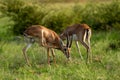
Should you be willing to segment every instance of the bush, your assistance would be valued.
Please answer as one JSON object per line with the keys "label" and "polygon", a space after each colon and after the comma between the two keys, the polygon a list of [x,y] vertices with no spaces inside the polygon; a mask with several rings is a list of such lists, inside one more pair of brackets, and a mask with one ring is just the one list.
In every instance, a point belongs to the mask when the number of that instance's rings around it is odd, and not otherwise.
{"label": "bush", "polygon": [[92,29],[97,30],[108,30],[113,28],[116,29],[120,29],[119,24],[120,26],[120,4],[119,6],[120,2],[119,1],[115,1],[108,3],[94,4],[96,3],[89,3],[84,6],[79,4],[75,4],[74,6],[69,6],[66,8],[64,8],[64,4],[62,5],[63,7],[59,8],[55,7],[53,8],[49,6],[53,4],[50,4],[50,5],[38,3],[31,2],[22,0],[2,0],[1,3],[0,7],[2,12],[8,16],[12,18],[10,19],[14,21],[14,25],[12,28],[12,32],[13,30],[14,34],[22,34],[25,29],[29,26],[31,25],[38,24],[45,26],[52,29],[53,30],[57,32],[61,32],[63,29],[69,25],[77,23],[85,23],[92,27]]}
{"label": "bush", "polygon": [[[100,17],[101,17],[102,23],[101,23],[102,24],[101,27],[102,27],[107,30],[107,29],[116,28],[112,25],[120,22],[120,15],[119,14],[120,14],[120,5],[119,4],[120,4],[120,2],[119,1],[115,1],[110,3],[110,4],[106,4],[106,5],[105,4],[101,4],[102,6],[99,8],[100,10],[99,10],[99,13],[102,13]],[[101,8],[101,9],[100,8]],[[104,27],[105,27],[105,28]],[[119,28],[118,29],[119,29]]]}
{"label": "bush", "polygon": [[13,28],[13,32],[16,34],[22,33],[24,30],[26,28],[31,25],[36,24],[41,24],[41,21],[43,17],[45,14],[40,8],[37,10],[37,7],[29,6],[27,6],[22,9],[21,10],[17,15],[13,17],[13,19],[16,23]]}
{"label": "bush", "polygon": [[36,5],[30,4],[26,4],[24,1],[20,0],[14,0],[8,1],[10,0],[3,0],[5,1],[1,4],[5,4],[4,5],[2,9],[4,11],[1,11],[7,15],[7,16],[11,16],[11,21],[12,19],[15,23],[12,29],[14,33],[15,34],[19,35],[17,34],[22,34],[26,27],[27,27],[34,24],[41,24],[41,21],[45,14],[46,14],[42,9],[42,8]]}
{"label": "bush", "polygon": [[59,9],[57,13],[56,10],[52,11],[47,15],[44,17],[42,23],[46,26],[48,26],[48,28],[52,29],[59,33],[60,32],[67,26],[74,22],[73,16],[71,15],[74,15],[70,12],[64,9],[65,10],[61,9],[63,10],[60,9],[60,11]]}
{"label": "bush", "polygon": [[[106,3],[98,4],[92,3],[88,3],[84,8],[83,6],[82,9],[80,5],[75,5],[73,8],[73,10],[77,16],[77,17],[81,19],[81,22],[79,23],[86,23],[91,26],[94,30],[108,30],[112,28],[115,28],[115,26],[113,25],[117,25],[116,29],[117,28],[118,29],[120,29],[118,25],[120,21],[120,14],[119,16],[120,12],[120,4],[119,6],[120,2],[118,1],[112,1],[114,2]],[[79,17],[80,16],[82,17]]]}

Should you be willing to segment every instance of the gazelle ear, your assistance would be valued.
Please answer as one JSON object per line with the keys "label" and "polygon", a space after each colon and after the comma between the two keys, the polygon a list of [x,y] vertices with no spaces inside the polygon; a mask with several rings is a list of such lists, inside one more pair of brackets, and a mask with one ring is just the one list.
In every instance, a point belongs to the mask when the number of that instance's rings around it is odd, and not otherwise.
{"label": "gazelle ear", "polygon": [[60,37],[63,36],[63,33],[59,35]]}
{"label": "gazelle ear", "polygon": [[62,46],[64,46],[64,44],[62,40],[60,38],[60,45],[62,49]]}

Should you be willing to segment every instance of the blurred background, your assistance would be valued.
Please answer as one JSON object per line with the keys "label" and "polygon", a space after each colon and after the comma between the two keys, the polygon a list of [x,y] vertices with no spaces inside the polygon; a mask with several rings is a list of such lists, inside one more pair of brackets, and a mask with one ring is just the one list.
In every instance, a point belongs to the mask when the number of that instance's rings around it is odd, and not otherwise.
{"label": "blurred background", "polygon": [[0,34],[6,33],[5,32],[5,31],[12,33],[16,35],[20,35],[25,29],[26,28],[31,25],[38,24],[45,26],[54,30],[59,33],[66,27],[73,24],[78,23],[85,23],[89,25],[94,30],[102,30],[107,31],[113,29],[115,29],[120,30],[120,1],[118,0],[24,0],[1,0],[0,3]]}

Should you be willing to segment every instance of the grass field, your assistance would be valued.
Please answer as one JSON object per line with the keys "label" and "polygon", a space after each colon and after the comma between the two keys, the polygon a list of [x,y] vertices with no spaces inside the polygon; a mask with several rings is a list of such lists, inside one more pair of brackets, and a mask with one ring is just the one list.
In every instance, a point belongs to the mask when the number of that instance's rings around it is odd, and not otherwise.
{"label": "grass field", "polygon": [[[91,64],[87,64],[85,63],[86,59],[86,51],[84,47],[82,45],[81,47],[81,51],[84,58],[83,62],[80,58],[76,48],[74,42],[73,42],[71,55],[72,61],[68,63],[66,62],[66,58],[63,54],[63,53],[57,50],[55,50],[57,62],[57,65],[54,65],[52,62],[50,68],[47,64],[47,54],[45,49],[41,47],[40,47],[36,44],[35,44],[27,51],[29,58],[32,65],[31,67],[28,67],[25,62],[22,52],[22,48],[26,45],[25,44],[22,37],[18,38],[10,37],[8,34],[2,35],[4,32],[4,28],[2,27],[0,27],[0,52],[0,80],[119,80],[120,78],[120,35],[119,37],[120,31],[115,31],[103,32],[99,32],[93,31],[91,40],[91,44],[93,57],[93,61]],[[3,22],[10,19],[5,18],[4,19],[0,19],[1,24],[0,25],[3,26],[8,25]],[[9,25],[13,23],[11,22],[10,22]],[[52,61],[52,56],[51,59]]]}

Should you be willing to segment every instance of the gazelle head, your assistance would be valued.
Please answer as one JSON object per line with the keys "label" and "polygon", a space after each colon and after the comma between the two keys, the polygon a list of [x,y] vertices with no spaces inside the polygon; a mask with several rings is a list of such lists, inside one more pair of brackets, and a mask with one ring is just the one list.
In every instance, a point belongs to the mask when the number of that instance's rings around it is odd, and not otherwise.
{"label": "gazelle head", "polygon": [[62,52],[63,52],[65,56],[69,59],[70,55],[70,48],[69,48],[65,46],[63,46]]}
{"label": "gazelle head", "polygon": [[68,38],[67,36],[67,44],[65,45],[62,41],[61,39],[61,45],[64,45],[60,47],[63,48],[61,49],[65,56],[69,59],[70,57],[70,50],[72,43],[72,41],[69,41]]}

